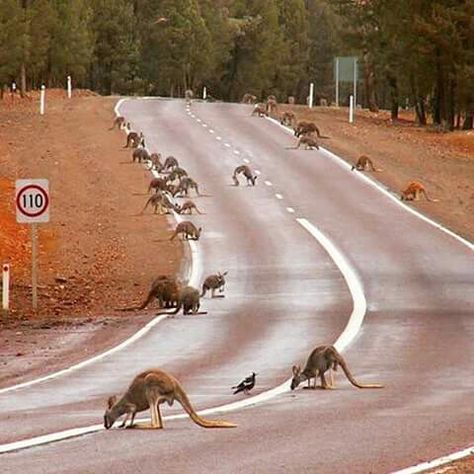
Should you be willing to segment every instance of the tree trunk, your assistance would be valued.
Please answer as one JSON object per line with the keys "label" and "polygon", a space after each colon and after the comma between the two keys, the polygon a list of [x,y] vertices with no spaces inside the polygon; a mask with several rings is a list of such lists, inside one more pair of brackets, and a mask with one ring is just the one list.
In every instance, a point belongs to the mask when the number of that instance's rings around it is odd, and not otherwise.
{"label": "tree trunk", "polygon": [[363,55],[364,85],[367,103],[368,107],[371,112],[378,112],[379,110],[376,98],[375,87],[375,74],[374,67],[370,59],[368,50],[364,50]]}
{"label": "tree trunk", "polygon": [[473,128],[474,124],[474,112],[472,111],[468,112],[467,112],[462,126],[462,130],[470,130]]}
{"label": "tree trunk", "polygon": [[21,65],[20,72],[20,94],[23,99],[26,95],[26,67],[24,61]]}
{"label": "tree trunk", "polygon": [[391,105],[391,117],[392,121],[398,120],[399,102],[399,95],[397,78],[389,72],[387,72],[387,78],[390,89]]}

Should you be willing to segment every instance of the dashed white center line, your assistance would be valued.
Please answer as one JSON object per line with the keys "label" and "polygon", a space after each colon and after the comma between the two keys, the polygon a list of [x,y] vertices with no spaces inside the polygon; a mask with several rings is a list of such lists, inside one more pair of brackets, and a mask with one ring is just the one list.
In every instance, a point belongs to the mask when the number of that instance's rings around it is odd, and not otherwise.
{"label": "dashed white center line", "polygon": [[239,155],[240,153],[240,151],[238,150],[234,150],[234,154]]}
{"label": "dashed white center line", "polygon": [[200,122],[199,123],[203,121],[199,118],[195,119],[198,121],[196,122]]}
{"label": "dashed white center line", "polygon": [[209,129],[209,133],[214,134],[215,133],[213,129]]}
{"label": "dashed white center line", "polygon": [[219,136],[216,136],[216,140],[220,140],[219,141],[223,139]]}
{"label": "dashed white center line", "polygon": [[244,158],[243,161],[247,164],[251,163],[250,162],[247,158]]}
{"label": "dashed white center line", "polygon": [[260,175],[261,174],[260,170],[257,169],[255,170],[254,171],[256,175]]}
{"label": "dashed white center line", "polygon": [[288,212],[293,214],[294,212],[295,214],[295,210],[293,208],[289,207],[286,208],[286,209]]}
{"label": "dashed white center line", "polygon": [[269,186],[273,186],[273,184],[269,181],[267,180],[263,183],[265,183],[265,185]]}
{"label": "dashed white center line", "polygon": [[282,198],[284,197],[280,194],[279,193],[275,194],[275,197],[280,200],[284,199]]}
{"label": "dashed white center line", "polygon": [[208,125],[204,123],[201,125],[206,128],[208,127]]}
{"label": "dashed white center line", "polygon": [[225,146],[229,148],[232,146],[228,143],[225,143]]}

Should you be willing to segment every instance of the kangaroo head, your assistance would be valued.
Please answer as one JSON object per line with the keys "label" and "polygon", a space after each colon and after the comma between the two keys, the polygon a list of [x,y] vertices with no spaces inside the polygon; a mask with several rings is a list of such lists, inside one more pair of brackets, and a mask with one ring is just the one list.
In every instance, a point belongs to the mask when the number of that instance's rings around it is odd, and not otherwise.
{"label": "kangaroo head", "polygon": [[114,405],[116,404],[117,398],[116,396],[110,396],[107,402],[107,408],[104,415],[104,426],[106,429],[110,429],[113,425],[116,420],[119,416],[113,409]]}
{"label": "kangaroo head", "polygon": [[196,235],[199,239],[200,236],[202,231],[202,227],[199,227],[197,230]]}
{"label": "kangaroo head", "polygon": [[291,390],[293,390],[298,387],[299,384],[304,380],[301,374],[301,370],[300,366],[295,366],[292,367],[292,369],[293,377],[291,383]]}

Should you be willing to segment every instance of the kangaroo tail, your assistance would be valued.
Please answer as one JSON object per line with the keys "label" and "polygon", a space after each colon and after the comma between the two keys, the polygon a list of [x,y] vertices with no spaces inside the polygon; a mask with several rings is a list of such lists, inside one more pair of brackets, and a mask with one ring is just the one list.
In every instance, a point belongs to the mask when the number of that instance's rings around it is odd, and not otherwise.
{"label": "kangaroo tail", "polygon": [[202,291],[200,295],[201,299],[204,296],[207,290],[206,286],[204,284],[202,287]]}
{"label": "kangaroo tail", "polygon": [[330,137],[328,136],[318,135],[318,138],[325,139],[330,139]]}
{"label": "kangaroo tail", "polygon": [[198,415],[195,411],[189,399],[184,391],[180,385],[176,385],[176,398],[180,403],[193,421],[198,425],[204,428],[232,428],[238,426],[235,424],[220,420],[208,420]]}
{"label": "kangaroo tail", "polygon": [[347,365],[342,357],[343,356],[339,356],[338,364],[341,366],[346,376],[351,383],[353,385],[358,388],[362,389],[367,388],[383,388],[384,386],[380,384],[361,384],[356,381],[352,375]]}
{"label": "kangaroo tail", "polygon": [[132,306],[134,307],[117,308],[113,309],[116,311],[134,311],[142,309],[144,309],[139,306]]}

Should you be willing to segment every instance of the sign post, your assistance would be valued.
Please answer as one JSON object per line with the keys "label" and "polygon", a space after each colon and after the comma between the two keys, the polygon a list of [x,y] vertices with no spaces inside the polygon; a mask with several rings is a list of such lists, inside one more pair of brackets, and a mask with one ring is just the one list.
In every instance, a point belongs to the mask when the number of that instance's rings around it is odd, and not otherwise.
{"label": "sign post", "polygon": [[10,274],[10,265],[8,264],[3,264],[2,269],[2,308],[5,312],[9,310],[9,296]]}
{"label": "sign post", "polygon": [[44,115],[45,109],[45,85],[43,85],[41,86],[40,97],[40,115]]}
{"label": "sign post", "polygon": [[67,77],[67,94],[69,99],[71,99],[72,95],[72,82],[71,77],[69,74]]}
{"label": "sign post", "polygon": [[49,188],[49,181],[46,179],[24,179],[16,181],[16,214],[17,222],[31,224],[32,266],[32,306],[35,311],[37,308],[37,233],[36,224],[49,222],[49,207],[50,203]]}

